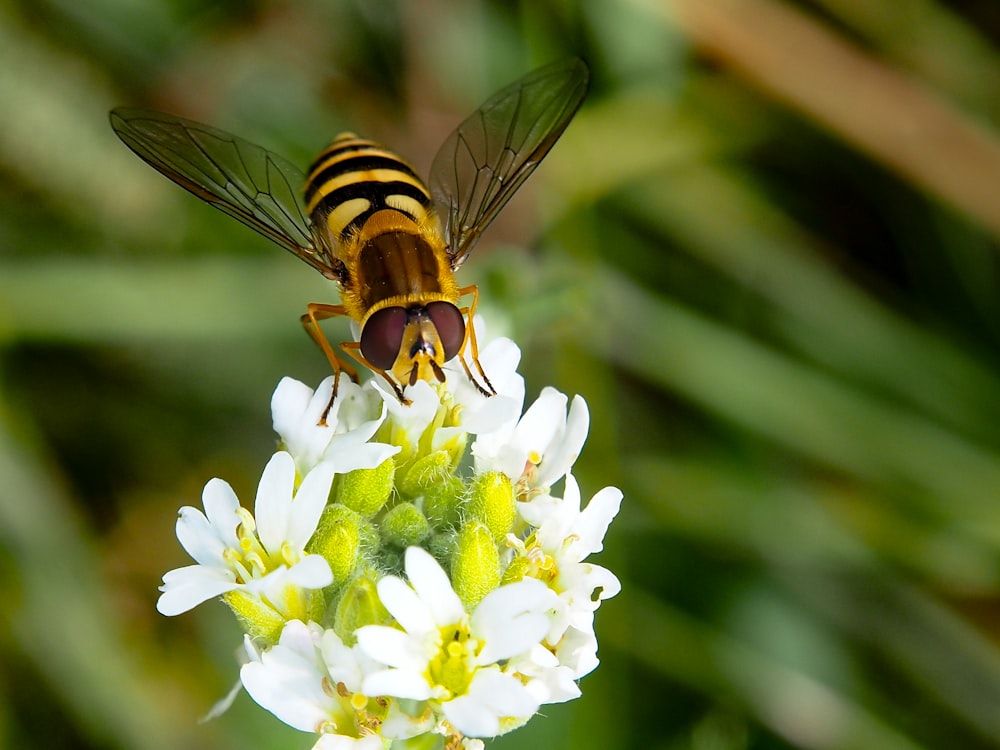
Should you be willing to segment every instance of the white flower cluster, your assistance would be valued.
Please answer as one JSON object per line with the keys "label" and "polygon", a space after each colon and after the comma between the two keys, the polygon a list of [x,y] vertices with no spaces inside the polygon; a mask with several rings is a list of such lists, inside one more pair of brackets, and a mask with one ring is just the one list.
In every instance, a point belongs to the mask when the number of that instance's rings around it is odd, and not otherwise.
{"label": "white flower cluster", "polygon": [[[603,536],[622,503],[620,490],[605,487],[582,508],[579,486],[570,472],[590,429],[586,403],[547,387],[523,415],[524,385],[516,370],[520,354],[511,340],[495,339],[480,358],[499,394],[488,399],[480,395],[460,370],[450,370],[445,387],[419,382],[407,388],[408,406],[374,379],[360,386],[343,379],[325,424],[319,424],[330,397],[332,377],[315,390],[286,377],[274,392],[271,415],[282,446],[263,470],[252,515],[223,480],[211,479],[203,493],[204,510],[181,508],[176,535],[197,564],[166,573],[157,609],[172,616],[220,595],[245,628],[248,660],[241,670],[241,682],[253,700],[291,726],[320,735],[314,748],[374,750],[433,732],[450,747],[482,747],[481,740],[521,726],[544,705],[579,697],[577,681],[598,665],[593,616],[601,601],[619,592],[617,577],[585,559],[602,548]],[[549,491],[561,479],[565,490],[561,499]]]}

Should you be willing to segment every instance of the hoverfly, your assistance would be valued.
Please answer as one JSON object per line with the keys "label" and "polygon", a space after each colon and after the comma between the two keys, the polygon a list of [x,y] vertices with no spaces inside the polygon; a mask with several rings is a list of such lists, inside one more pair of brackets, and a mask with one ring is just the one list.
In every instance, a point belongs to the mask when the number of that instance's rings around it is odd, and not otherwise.
{"label": "hoverfly", "polygon": [[[494,94],[447,138],[432,163],[428,189],[407,163],[381,146],[350,133],[341,134],[316,158],[306,174],[278,155],[224,131],[170,114],[134,108],[116,108],[109,113],[112,127],[121,140],[145,162],[190,192],[276,242],[340,286],[340,304],[310,303],[300,322],[326,355],[335,373],[330,406],[335,398],[341,370],[357,381],[357,370],[338,356],[320,328],[319,320],[346,315],[359,326],[360,340],[341,343],[340,350],[384,378],[404,404],[404,388],[420,379],[444,382],[443,364],[458,356],[466,375],[485,396],[496,393],[480,364],[472,320],[479,299],[477,286],[458,287],[454,275],[486,228],[557,141],[584,99],[590,74],[584,61],[575,58],[537,69]],[[468,347],[479,381],[465,359]]]}

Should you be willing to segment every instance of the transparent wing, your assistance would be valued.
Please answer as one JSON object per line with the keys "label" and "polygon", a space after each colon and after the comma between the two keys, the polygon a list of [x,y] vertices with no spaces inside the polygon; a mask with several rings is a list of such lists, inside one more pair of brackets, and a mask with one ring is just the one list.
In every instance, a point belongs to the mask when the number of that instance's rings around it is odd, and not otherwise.
{"label": "transparent wing", "polygon": [[432,164],[430,179],[431,192],[442,216],[452,268],[457,268],[466,258],[479,236],[538,165],[564,131],[585,97],[590,72],[583,60],[572,58],[533,71],[495,94],[453,132],[441,147]]}
{"label": "transparent wing", "polygon": [[169,114],[134,108],[116,108],[110,112],[111,125],[118,136],[130,149],[151,166],[198,197],[273,240],[331,279],[342,280],[343,268],[339,261],[331,257],[315,239],[306,216],[301,193],[306,178],[300,170],[283,158],[249,142],[213,127]]}

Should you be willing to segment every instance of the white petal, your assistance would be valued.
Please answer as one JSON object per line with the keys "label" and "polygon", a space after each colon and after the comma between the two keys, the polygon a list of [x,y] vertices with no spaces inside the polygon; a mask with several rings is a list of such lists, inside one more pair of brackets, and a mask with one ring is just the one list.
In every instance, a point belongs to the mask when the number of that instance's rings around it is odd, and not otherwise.
{"label": "white petal", "polygon": [[300,620],[291,620],[283,627],[279,637],[279,645],[305,657],[312,663],[316,662],[316,650],[322,631],[318,625],[314,624],[308,625]]}
{"label": "white petal", "polygon": [[254,515],[256,520],[258,537],[265,548],[273,554],[279,551],[287,536],[295,477],[295,464],[288,452],[280,451],[273,455],[264,469],[257,490]]}
{"label": "white petal", "polygon": [[327,560],[320,555],[311,554],[305,556],[297,563],[288,569],[288,581],[301,588],[308,589],[320,589],[333,584],[333,573]]}
{"label": "white petal", "polygon": [[372,673],[365,678],[362,687],[362,691],[365,695],[374,696],[392,696],[400,698],[419,700],[426,700],[432,696],[431,688],[421,674],[407,670],[389,669]]}
{"label": "white petal", "polygon": [[276,669],[260,663],[250,663],[241,668],[241,680],[247,692],[255,702],[287,724],[302,731],[315,732],[327,718],[329,712],[309,696],[303,695],[301,688],[308,682],[321,683],[322,677],[318,672],[314,675],[303,672],[292,672],[288,674],[279,674]]}
{"label": "white petal", "polygon": [[333,412],[336,416],[337,438],[348,439],[354,443],[364,443],[371,439],[384,421],[387,414],[385,402],[374,398],[372,394],[361,387],[347,381],[335,401]]}
{"label": "white petal", "polygon": [[581,452],[589,431],[589,412],[586,401],[578,394],[573,400],[564,427],[557,436],[557,442],[547,451],[541,464],[536,479],[536,485],[543,487],[549,487],[569,472]]}
{"label": "white petal", "polygon": [[435,623],[440,626],[456,623],[465,615],[465,609],[453,588],[447,575],[439,563],[427,552],[419,547],[409,547],[405,554],[405,564],[406,572],[411,584],[423,603],[428,608]]}
{"label": "white petal", "polygon": [[[523,403],[524,389],[523,379],[516,371],[522,353],[510,338],[501,337],[491,341],[479,350],[479,360],[491,383],[500,397],[511,397],[517,402],[516,410],[518,417]],[[445,366],[448,371],[448,384],[454,395],[456,403],[462,404],[466,409],[473,413],[493,401],[497,397],[485,398],[469,380],[457,358]],[[476,325],[478,341],[482,342],[478,322]],[[480,316],[476,315],[476,321],[480,321]]]}
{"label": "white petal", "polygon": [[410,634],[421,635],[431,632],[436,628],[435,622],[427,606],[410,586],[400,579],[394,576],[386,576],[377,582],[377,589],[381,602],[403,628]]}
{"label": "white petal", "polygon": [[341,378],[338,384],[338,395],[328,413],[325,426],[318,424],[331,401],[332,390],[335,377],[331,375],[325,378],[312,394],[300,418],[299,429],[300,439],[303,439],[313,455],[317,455],[335,434],[338,423],[337,415],[343,404],[343,400],[348,397],[349,387],[355,385],[345,378]]}
{"label": "white petal", "polygon": [[279,383],[272,396],[271,406],[273,429],[288,443],[288,437],[296,431],[308,404],[313,395],[313,390],[299,381],[285,376]]}
{"label": "white petal", "polygon": [[[190,506],[185,506],[180,509],[176,526],[176,534],[182,546],[195,561],[203,565],[225,566],[224,553],[227,546],[221,538],[220,530],[213,526],[201,511]],[[234,513],[234,527],[238,520]],[[235,541],[235,533],[231,535]]]}
{"label": "white petal", "polygon": [[563,505],[562,499],[546,494],[538,496],[527,502],[517,502],[517,511],[519,516],[532,526],[538,528],[543,526],[548,518],[555,513],[559,512]]}
{"label": "white petal", "polygon": [[509,662],[507,668],[508,673],[518,673],[520,679],[528,678],[524,686],[539,704],[560,703],[579,697],[581,693],[574,680],[572,670],[567,666],[560,664],[558,658],[544,646],[540,645],[520,657]]}
{"label": "white petal", "polygon": [[335,734],[322,734],[311,750],[384,750],[384,743],[377,735],[369,735],[358,738]]}
{"label": "white petal", "polygon": [[376,468],[387,459],[400,452],[402,447],[377,442],[348,446],[343,445],[341,440],[335,439],[323,455],[323,460],[329,462],[337,474],[345,474],[358,469],[369,469]]}
{"label": "white petal", "polygon": [[328,501],[333,477],[333,466],[324,462],[317,466],[308,473],[300,485],[291,504],[289,521],[284,541],[297,551],[303,550],[315,532],[321,515]]}
{"label": "white petal", "polygon": [[587,569],[586,574],[587,586],[590,590],[589,598],[601,601],[614,597],[621,591],[621,584],[618,578],[608,569],[594,564],[584,563]]}
{"label": "white petal", "polygon": [[[489,470],[500,471],[515,479],[521,476],[529,458],[541,458],[543,467],[549,446],[564,432],[566,424],[566,396],[554,388],[546,387],[535,401],[526,411],[512,431],[503,426],[494,433],[480,436],[473,445],[472,450],[477,472]],[[567,459],[557,456],[556,469]]]}
{"label": "white petal", "polygon": [[498,395],[490,398],[470,416],[462,414],[462,426],[467,433],[478,435],[492,432],[507,424],[517,421],[521,404],[514,397]]}
{"label": "white petal", "polygon": [[330,418],[332,425],[336,421],[336,434],[322,453],[322,460],[331,461],[337,474],[343,474],[354,470],[375,468],[385,460],[399,451],[401,447],[377,442],[370,442],[384,421],[388,413],[386,405],[373,388],[364,388],[348,381],[343,383]]}
{"label": "white petal", "polygon": [[318,421],[329,403],[334,376],[328,376],[315,392],[299,382],[286,378],[281,381],[272,398],[272,415],[275,431],[280,435],[285,448],[294,458],[301,473],[305,474],[319,462],[319,458],[334,436],[333,419],[326,425],[318,426]]}
{"label": "white petal", "polygon": [[542,704],[550,704],[566,702],[580,697],[582,693],[578,685],[574,679],[572,670],[565,666],[558,666],[544,672],[541,676],[530,680],[524,687]]}
{"label": "white petal", "polygon": [[373,380],[373,387],[377,390],[391,415],[397,424],[404,428],[414,442],[431,422],[440,406],[440,399],[432,387],[426,382],[422,380],[407,388],[406,395],[412,402],[408,405],[402,404],[394,393],[379,381]]}
{"label": "white petal", "polygon": [[569,628],[557,646],[556,652],[561,664],[569,668],[574,678],[581,678],[595,669],[599,663],[597,656],[597,641],[592,629],[587,631]]}
{"label": "white petal", "polygon": [[515,676],[503,673],[496,669],[482,669],[477,671],[469,688],[468,694],[489,706],[501,717],[526,717],[536,713],[538,705]]}
{"label": "white petal", "polygon": [[215,720],[227,712],[243,689],[242,683],[237,679],[227,693],[210,707],[206,714],[199,718],[198,723],[203,724]]}
{"label": "white petal", "polygon": [[605,487],[594,496],[582,512],[574,527],[574,533],[577,539],[574,545],[574,550],[578,555],[577,559],[581,560],[590,554],[599,552],[603,550],[603,539],[611,522],[620,510],[623,494],[617,487]]}
{"label": "white petal", "polygon": [[228,570],[197,565],[192,565],[170,571],[163,576],[162,593],[157,602],[157,610],[163,615],[172,616],[186,612],[201,603],[238,587],[233,573]]}
{"label": "white petal", "polygon": [[247,691],[256,702],[289,725],[304,731],[315,731],[328,717],[335,705],[335,700],[324,691],[325,668],[316,645],[318,634],[298,621],[292,621],[285,626],[278,644],[261,654],[261,661],[244,665],[241,670],[241,679]]}
{"label": "white petal", "polygon": [[205,509],[205,515],[215,537],[226,547],[233,548],[238,547],[239,543],[236,531],[241,521],[239,513],[240,504],[234,492],[228,483],[215,477],[207,483],[202,492],[202,504]]}
{"label": "white petal", "polygon": [[499,732],[499,719],[509,717],[527,719],[537,711],[539,704],[527,689],[513,676],[501,673],[498,669],[482,669],[477,671],[467,693],[441,705],[443,712],[456,729],[469,736],[478,737],[493,737]]}
{"label": "white petal", "polygon": [[564,514],[575,516],[580,513],[581,503],[581,495],[578,482],[573,474],[567,474],[566,479],[563,502]]}
{"label": "white petal", "polygon": [[[378,395],[367,383],[363,385],[355,384],[347,378],[341,378],[337,395],[327,421],[334,426],[338,436],[360,434],[362,442],[370,439],[386,417],[385,407]],[[329,390],[324,392],[329,396]]]}
{"label": "white petal", "polygon": [[555,435],[559,433],[565,425],[567,396],[551,386],[545,386],[536,401],[526,410],[519,423],[516,431],[517,437],[531,450],[543,455]]}
{"label": "white petal", "polygon": [[394,628],[383,626],[370,625],[359,628],[355,633],[360,648],[377,662],[393,667],[418,671],[426,669],[429,657],[424,652],[419,641]]}
{"label": "white petal", "polygon": [[499,720],[495,713],[468,695],[462,695],[442,705],[442,710],[446,717],[456,729],[466,735],[474,737],[493,737],[499,733]]}
{"label": "white petal", "polygon": [[502,386],[509,385],[503,381],[514,377],[521,358],[521,352],[517,344],[508,337],[499,337],[489,342],[480,352],[480,360],[484,367],[488,366],[495,375],[491,377],[491,381],[500,394],[507,393],[510,389]]}
{"label": "white petal", "polygon": [[503,586],[489,593],[476,609],[471,618],[471,631],[486,643],[477,658],[479,664],[487,664],[509,658],[528,650],[543,639],[551,626],[546,611],[557,604],[557,597],[553,591],[536,579],[525,579],[519,582]]}
{"label": "white petal", "polygon": [[512,481],[516,481],[524,472],[530,451],[521,441],[510,437],[507,441],[498,441],[496,445],[490,445],[489,438],[481,437],[472,445],[472,453],[476,472],[496,471],[507,475]]}
{"label": "white petal", "polygon": [[[536,538],[543,549],[560,557],[564,556],[563,550],[565,543],[575,532],[575,525],[578,521],[580,516],[580,493],[577,481],[572,474],[566,474],[564,497],[561,502],[555,503],[540,525]],[[531,509],[523,508],[526,512]]]}
{"label": "white petal", "polygon": [[262,647],[261,649],[248,634],[244,636],[243,648],[246,654],[246,659],[242,661],[242,663],[261,662]]}
{"label": "white petal", "polygon": [[390,701],[388,711],[380,727],[380,733],[384,739],[392,740],[397,739],[405,739],[432,732],[438,720],[433,711],[425,711],[415,717],[408,714],[401,708],[398,701]]}
{"label": "white petal", "polygon": [[333,630],[326,630],[322,636],[320,647],[324,662],[331,678],[334,683],[343,683],[350,692],[360,692],[367,664],[363,665],[359,656],[364,657],[357,649],[347,646]]}

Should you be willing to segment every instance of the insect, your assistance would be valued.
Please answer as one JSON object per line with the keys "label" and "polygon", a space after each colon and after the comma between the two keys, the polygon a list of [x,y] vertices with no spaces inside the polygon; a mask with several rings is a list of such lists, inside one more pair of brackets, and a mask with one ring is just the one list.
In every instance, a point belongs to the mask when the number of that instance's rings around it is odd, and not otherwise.
{"label": "insect", "polygon": [[[583,60],[572,58],[535,70],[495,93],[448,136],[432,163],[428,187],[402,159],[378,145],[349,133],[341,134],[314,161],[306,175],[283,157],[219,129],[169,114],[136,108],[116,108],[110,112],[111,125],[118,137],[145,162],[193,194],[281,245],[340,286],[340,304],[310,303],[300,322],[325,354],[335,373],[333,391],[321,424],[334,401],[342,370],[357,382],[357,370],[334,351],[318,321],[347,315],[360,328],[359,340],[340,343],[341,352],[386,379],[402,403],[408,403],[403,389],[421,380],[445,382],[444,364],[457,356],[468,378],[485,395],[496,394],[478,359],[478,350],[472,320],[479,299],[476,285],[459,287],[454,276],[483,232],[558,140],[584,99],[590,74]],[[476,373],[466,359],[467,350]]]}

